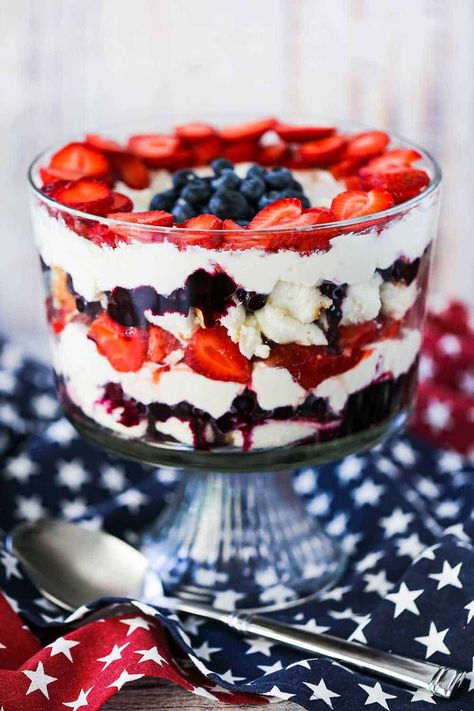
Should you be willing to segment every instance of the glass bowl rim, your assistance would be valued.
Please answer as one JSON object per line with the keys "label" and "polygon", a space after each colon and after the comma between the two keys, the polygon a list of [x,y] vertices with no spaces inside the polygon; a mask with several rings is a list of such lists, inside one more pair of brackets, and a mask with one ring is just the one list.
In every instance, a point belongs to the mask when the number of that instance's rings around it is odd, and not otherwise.
{"label": "glass bowl rim", "polygon": [[[438,163],[429,151],[398,134],[387,130],[390,139],[398,142],[411,149],[418,151],[424,160],[428,162],[433,172],[430,182],[420,193],[406,201],[395,205],[386,210],[349,219],[303,226],[273,227],[249,231],[244,228],[229,230],[220,229],[212,230],[212,234],[221,235],[250,235],[254,236],[273,234],[304,234],[309,232],[344,229],[352,227],[362,229],[365,223],[369,223],[370,227],[379,222],[410,210],[434,192],[440,184],[442,176],[442,172]],[[50,207],[77,218],[92,220],[111,228],[117,227],[128,229],[132,235],[134,231],[146,232],[165,235],[172,233],[179,234],[208,235],[211,230],[207,229],[186,228],[173,226],[160,226],[115,219],[81,211],[63,204],[44,194],[35,182],[35,171],[44,157],[54,151],[58,150],[68,142],[84,140],[85,132],[80,135],[76,134],[67,141],[56,142],[38,153],[28,167],[27,176],[30,189],[41,201]],[[383,130],[361,124],[352,124],[366,130]],[[337,126],[343,122],[339,121],[327,125]],[[253,246],[250,242],[249,247]]]}

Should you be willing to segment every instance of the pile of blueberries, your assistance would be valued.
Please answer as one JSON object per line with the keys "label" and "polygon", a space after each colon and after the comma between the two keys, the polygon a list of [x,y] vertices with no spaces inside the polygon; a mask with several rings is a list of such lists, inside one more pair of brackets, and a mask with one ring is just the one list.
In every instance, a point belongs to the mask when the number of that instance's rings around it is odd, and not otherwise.
{"label": "pile of blueberries", "polygon": [[310,206],[308,198],[304,195],[302,186],[293,176],[290,170],[284,167],[274,167],[268,170],[258,165],[252,165],[243,178],[239,177],[230,161],[221,158],[214,160],[211,165],[214,175],[200,177],[191,170],[177,170],[172,177],[173,188],[155,194],[150,203],[150,210],[164,210],[172,213],[177,224],[200,214],[213,214],[222,219],[232,219],[241,225],[246,225],[258,211],[279,199],[293,197],[300,199],[305,208]]}

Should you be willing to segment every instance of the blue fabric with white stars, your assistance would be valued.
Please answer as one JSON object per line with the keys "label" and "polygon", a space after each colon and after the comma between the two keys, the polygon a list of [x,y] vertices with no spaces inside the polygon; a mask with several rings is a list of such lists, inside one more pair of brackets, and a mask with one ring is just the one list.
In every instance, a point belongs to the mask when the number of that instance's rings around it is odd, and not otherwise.
{"label": "blue fabric with white stars", "polygon": [[[367,706],[374,709],[424,709],[436,704],[450,711],[474,708],[474,506],[473,464],[456,453],[439,451],[407,436],[391,440],[375,450],[318,468],[300,471],[295,477],[295,488],[306,500],[309,511],[318,516],[330,534],[340,539],[351,560],[339,586],[323,594],[321,599],[273,616],[308,630],[323,631],[393,652],[468,671],[467,678],[459,695],[450,702],[430,697],[426,692],[415,692],[351,670],[325,659],[307,659],[306,655],[263,640],[241,637],[219,625],[189,618],[180,626],[175,616],[164,610],[156,612],[180,646],[211,682],[228,689],[266,694],[270,700],[287,699],[307,709],[353,710]],[[176,483],[175,473],[167,469],[144,470],[139,464],[113,458],[82,440],[61,416],[49,368],[24,358],[17,348],[0,341],[0,524],[3,535],[20,521],[48,515],[87,520],[90,527],[101,527],[134,543],[144,526],[155,520],[158,511],[156,501],[165,502]],[[16,561],[4,548],[0,548],[0,588],[26,621],[39,634],[64,623],[65,615],[45,600],[23,575]],[[88,610],[79,610],[74,616],[79,619]],[[108,603],[99,600],[97,608]]]}

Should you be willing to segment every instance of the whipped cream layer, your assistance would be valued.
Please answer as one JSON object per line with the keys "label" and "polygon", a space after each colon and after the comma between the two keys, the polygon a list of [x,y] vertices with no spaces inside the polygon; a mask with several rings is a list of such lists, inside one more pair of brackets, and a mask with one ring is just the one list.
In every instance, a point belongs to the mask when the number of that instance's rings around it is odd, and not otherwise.
{"label": "whipped cream layer", "polygon": [[437,215],[437,202],[435,198],[428,198],[410,209],[401,217],[388,222],[384,228],[370,229],[363,234],[349,233],[332,238],[330,251],[304,255],[294,251],[284,250],[274,253],[254,248],[238,251],[222,251],[193,246],[180,250],[174,244],[166,242],[154,243],[133,242],[114,248],[96,245],[68,228],[61,217],[52,217],[45,207],[38,203],[33,206],[33,220],[37,244],[43,261],[50,267],[58,267],[70,274],[76,291],[88,301],[100,299],[102,293],[118,286],[131,289],[143,285],[153,286],[159,294],[166,295],[183,286],[189,275],[199,269],[212,273],[223,269],[235,283],[246,290],[269,294],[279,280],[305,286],[315,286],[321,279],[350,285],[368,281],[373,277],[377,269],[386,269],[402,256],[411,261],[421,256],[434,237],[434,228]]}
{"label": "whipped cream layer", "polygon": [[[154,364],[148,363],[135,373],[120,373],[113,369],[105,357],[99,354],[94,342],[87,337],[87,327],[78,322],[68,324],[59,337],[55,355],[55,369],[64,379],[69,397],[89,417],[106,427],[132,438],[144,436],[147,428],[146,415],[138,425],[127,427],[120,423],[121,408],[110,411],[103,399],[105,385],[111,382],[120,384],[125,395],[145,405],[157,402],[172,406],[185,401],[217,419],[229,411],[235,398],[246,389],[243,384],[213,380],[193,372],[185,364],[179,363],[166,371]],[[341,413],[350,395],[385,377],[396,378],[409,370],[416,360],[421,344],[421,336],[416,329],[405,329],[398,338],[376,342],[367,347],[368,355],[354,367],[342,374],[325,380],[312,391],[314,395],[326,399],[335,416]],[[254,364],[250,388],[255,392],[258,403],[265,411],[287,406],[298,407],[309,393],[297,384],[285,368],[270,367],[259,361]],[[316,434],[321,428],[335,426],[338,422],[324,425],[302,419],[277,421],[268,420],[253,427],[251,448],[281,446],[304,439]],[[156,430],[190,447],[193,441],[190,425],[174,416],[156,424]],[[243,434],[237,429],[227,433],[228,443],[241,448]]]}

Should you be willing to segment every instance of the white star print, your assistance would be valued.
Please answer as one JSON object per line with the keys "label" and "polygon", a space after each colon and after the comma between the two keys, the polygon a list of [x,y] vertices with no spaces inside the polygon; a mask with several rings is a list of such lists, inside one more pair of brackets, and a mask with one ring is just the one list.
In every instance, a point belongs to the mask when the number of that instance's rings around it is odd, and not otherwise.
{"label": "white star print", "polygon": [[306,682],[303,683],[313,692],[309,700],[320,700],[324,701],[326,705],[333,709],[332,698],[340,697],[340,695],[334,692],[327,687],[322,677],[320,681],[317,685]]}
{"label": "white star print", "polygon": [[261,601],[266,604],[270,603],[275,604],[279,604],[287,602],[287,601],[295,598],[296,594],[294,590],[286,586],[281,584],[277,584],[261,592],[259,596]]}
{"label": "white star print", "polygon": [[1,561],[4,567],[7,580],[8,580],[12,577],[22,578],[22,575],[18,569],[19,562],[14,556],[10,554],[6,551],[2,551],[1,556]]}
{"label": "white star print", "polygon": [[392,456],[401,464],[407,466],[413,465],[416,461],[416,456],[412,447],[407,443],[400,440],[391,448]]}
{"label": "white star print", "polygon": [[214,648],[210,647],[206,639],[202,645],[194,650],[197,656],[209,662],[212,660],[210,658],[212,654],[222,651],[222,648]]}
{"label": "white star print", "polygon": [[312,469],[306,469],[299,472],[294,482],[294,487],[297,492],[298,493],[303,496],[309,494],[313,492],[316,486],[316,472]]}
{"label": "white star print", "polygon": [[26,696],[36,691],[40,691],[49,700],[49,695],[48,686],[57,680],[57,678],[47,675],[44,671],[44,667],[42,662],[38,662],[36,670],[22,670],[22,673],[30,680],[30,684],[26,692]]}
{"label": "white star print", "polygon": [[375,592],[381,596],[381,597],[385,597],[389,591],[393,588],[394,584],[387,579],[385,570],[381,570],[376,574],[366,573],[363,577],[367,584],[365,588],[365,592]]}
{"label": "white star print", "polygon": [[74,662],[73,661],[72,655],[70,650],[75,646],[79,645],[79,642],[72,640],[67,640],[63,637],[60,637],[50,644],[46,646],[51,648],[50,656],[52,657],[62,653],[70,662]]}
{"label": "white star print", "polygon": [[413,559],[417,558],[423,550],[424,550],[425,546],[420,540],[418,533],[412,533],[408,538],[399,539],[395,542],[397,546],[399,556],[407,556]]}
{"label": "white star print", "polygon": [[301,660],[297,662],[292,663],[285,668],[288,669],[298,666],[301,666],[302,668],[311,669],[311,667],[309,663],[311,660],[312,662],[314,658],[309,658],[311,659],[307,659]]}
{"label": "white star print", "polygon": [[419,375],[420,381],[424,381],[433,378],[434,374],[434,363],[433,359],[423,354],[420,359],[419,371]]}
{"label": "white star print", "polygon": [[342,461],[337,470],[339,479],[344,483],[348,483],[353,480],[358,479],[361,475],[365,462],[366,461],[356,456],[348,456]]}
{"label": "white star print", "polygon": [[461,503],[458,501],[446,499],[440,502],[436,508],[436,513],[438,517],[443,518],[456,518],[459,514]]}
{"label": "white star print", "polygon": [[441,547],[441,544],[435,544],[432,546],[428,547],[423,550],[415,560],[415,563],[422,559],[435,560],[436,556],[435,555],[435,551]]}
{"label": "white star print", "polygon": [[307,506],[308,512],[315,516],[322,516],[326,514],[329,510],[332,502],[332,498],[327,492],[322,492],[316,496],[311,499]]}
{"label": "white star print", "polygon": [[362,534],[349,533],[340,540],[340,545],[343,551],[346,555],[351,556],[356,552],[358,544],[359,544],[363,537]]}
{"label": "white star print", "polygon": [[336,537],[342,536],[345,531],[347,527],[348,519],[348,514],[341,512],[334,517],[326,526],[326,530],[329,535]]}
{"label": "white star print", "polygon": [[411,701],[411,703],[420,701],[424,701],[425,703],[434,704],[436,703],[432,695],[427,690],[423,689],[419,689],[414,692],[409,692],[413,694]]}
{"label": "white star print", "polygon": [[151,626],[151,622],[147,621],[144,617],[139,616],[133,618],[123,619],[119,620],[119,622],[129,627],[128,631],[126,636],[130,636],[134,631],[138,629],[142,629],[149,630]]}
{"label": "white star print", "polygon": [[399,506],[398,508],[394,509],[390,516],[382,518],[380,524],[384,528],[386,537],[391,537],[396,534],[401,534],[405,533],[408,526],[413,519],[413,514],[404,512]]}
{"label": "white star print", "polygon": [[272,665],[258,665],[258,668],[262,670],[264,672],[264,676],[274,673],[283,669],[282,664],[280,660],[279,660]]}
{"label": "white star print", "polygon": [[110,465],[103,468],[101,472],[101,484],[111,492],[119,492],[123,491],[126,485],[126,479],[123,471],[120,467]]}
{"label": "white star print", "polygon": [[196,636],[200,634],[199,628],[204,624],[206,620],[198,618],[194,616],[191,616],[186,619],[186,621],[182,623],[183,628],[190,634]]}
{"label": "white star print", "polygon": [[86,691],[82,688],[76,700],[69,702],[63,702],[63,705],[69,707],[74,711],[76,711],[80,708],[84,706],[88,706],[88,699],[87,701],[88,696],[92,690],[93,686]]}
{"label": "white star print", "polygon": [[444,639],[449,630],[448,628],[442,631],[438,631],[434,622],[431,621],[428,635],[426,636],[414,638],[416,639],[414,640],[427,647],[425,658],[428,658],[437,652],[449,655],[450,651],[444,642]]}
{"label": "white star print", "polygon": [[355,567],[357,572],[361,573],[373,567],[384,557],[384,553],[380,552],[372,552],[367,554],[364,558],[357,562]]}
{"label": "white star print", "polygon": [[16,381],[12,374],[6,371],[0,371],[0,391],[7,393],[12,393],[16,386]]}
{"label": "white star print", "polygon": [[463,608],[469,611],[468,612],[467,623],[469,624],[474,616],[474,599]]}
{"label": "white star print", "polygon": [[452,568],[448,561],[444,561],[442,571],[436,574],[429,574],[430,578],[438,581],[437,591],[449,585],[460,589],[464,588],[459,579],[459,574],[462,566],[462,562]]}
{"label": "white star print", "polygon": [[443,452],[439,458],[437,463],[439,471],[443,473],[451,473],[462,469],[463,465],[463,458],[457,452],[447,451],[448,452]]}
{"label": "white star print", "polygon": [[121,659],[121,654],[124,649],[131,643],[128,642],[123,645],[119,647],[118,645],[114,645],[110,653],[102,658],[97,659],[98,662],[104,662],[104,667],[103,665],[102,672],[113,662],[117,660]]}
{"label": "white star print", "polygon": [[81,498],[78,498],[72,501],[64,501],[60,504],[60,508],[65,518],[71,519],[78,518],[85,514],[88,508],[85,499]]}
{"label": "white star print", "polygon": [[218,697],[212,695],[209,691],[202,687],[194,687],[191,692],[197,695],[206,698],[215,702],[219,701]]}
{"label": "white star print", "polygon": [[135,650],[133,653],[142,655],[142,657],[138,663],[150,661],[154,662],[160,666],[164,663],[167,663],[166,659],[159,654],[158,647],[154,646],[149,649],[145,650]]}
{"label": "white star print", "polygon": [[46,515],[46,510],[43,506],[39,497],[37,496],[26,497],[22,496],[17,496],[16,499],[17,504],[16,513],[18,518],[28,521],[34,521],[39,519]]}
{"label": "white star print", "polygon": [[317,634],[327,632],[330,628],[326,626],[317,625],[316,619],[312,618],[302,625],[294,625],[294,627],[310,632],[313,632]]}
{"label": "white star print", "polygon": [[58,461],[57,466],[58,472],[56,478],[58,484],[66,487],[73,491],[77,492],[84,484],[88,482],[90,478],[79,460],[72,460],[71,462],[65,461]]}
{"label": "white star print", "polygon": [[149,502],[148,496],[147,496],[137,489],[131,488],[125,491],[117,497],[117,501],[123,506],[126,506],[131,513],[136,513],[139,511],[140,507]]}
{"label": "white star print", "polygon": [[120,691],[124,685],[132,681],[134,681],[144,677],[144,674],[129,674],[125,669],[120,675],[118,679],[111,683],[108,688],[115,687]]}
{"label": "white star print", "polygon": [[354,612],[351,608],[345,608],[345,610],[340,611],[332,610],[328,611],[328,614],[335,619],[339,620],[346,619],[351,619],[353,618],[355,613]]}
{"label": "white star print", "polygon": [[375,465],[379,471],[383,473],[389,477],[393,479],[397,476],[399,471],[396,465],[391,460],[386,457],[380,457],[376,460]]}
{"label": "white star print", "polygon": [[396,696],[385,693],[382,688],[378,681],[373,688],[367,685],[358,684],[367,694],[367,698],[364,705],[368,705],[377,704],[385,709],[389,710],[389,707],[387,703],[388,699],[395,699]]}
{"label": "white star print", "polygon": [[461,376],[460,381],[461,390],[465,393],[470,397],[474,396],[474,374],[473,370],[468,372],[464,372]]}
{"label": "white star print", "polygon": [[71,424],[66,419],[62,419],[49,426],[46,432],[48,439],[61,445],[67,445],[78,436]]}
{"label": "white star print", "polygon": [[394,603],[395,604],[394,615],[394,619],[400,616],[403,612],[407,611],[419,616],[420,613],[415,601],[423,592],[423,590],[410,590],[403,581],[397,593],[387,594],[386,599]]}
{"label": "white star print", "polygon": [[461,352],[461,347],[460,342],[458,337],[451,334],[446,334],[441,337],[438,342],[437,346],[440,351],[447,355],[452,356],[457,355]]}
{"label": "white star print", "polygon": [[273,686],[272,689],[271,688],[269,692],[264,692],[264,695],[269,696],[283,700],[287,700],[296,695],[292,694],[286,693],[281,690],[280,690],[278,686]]}
{"label": "white star print", "polygon": [[225,591],[216,593],[212,603],[215,608],[227,611],[231,611],[235,610],[236,603],[245,596],[243,594],[230,589]]}
{"label": "white star print", "polygon": [[231,684],[233,684],[239,681],[243,681],[246,677],[240,677],[234,676],[230,669],[229,669],[224,673],[219,675],[221,679]]}
{"label": "white star print", "polygon": [[418,480],[417,485],[418,492],[423,496],[427,498],[432,499],[436,498],[439,494],[439,488],[434,482],[429,479],[420,477]]}
{"label": "white star print", "polygon": [[468,679],[470,683],[469,687],[469,691],[471,691],[474,687],[474,655],[472,658],[472,670],[466,674],[466,679]]}
{"label": "white star print", "polygon": [[246,639],[245,643],[249,645],[249,649],[247,650],[245,654],[248,655],[259,653],[267,657],[271,656],[271,649],[275,643],[261,638],[256,638],[252,639]]}
{"label": "white star print", "polygon": [[348,641],[353,641],[358,642],[362,644],[366,644],[367,640],[363,631],[371,621],[371,617],[369,614],[364,616],[357,616],[358,623],[356,628],[351,634],[348,639]]}
{"label": "white star print", "polygon": [[10,597],[4,592],[3,591],[3,596],[10,606],[14,612],[18,613],[20,612],[20,608],[16,600]]}
{"label": "white star print", "polygon": [[427,407],[423,416],[424,422],[436,433],[449,428],[452,420],[451,411],[448,405],[440,401],[433,401]]}
{"label": "white star print", "polygon": [[57,413],[58,409],[58,405],[57,401],[50,396],[46,394],[42,394],[33,398],[31,401],[32,406],[38,416],[45,419],[50,419],[54,418]]}
{"label": "white star print", "polygon": [[25,454],[22,454],[9,460],[5,470],[6,475],[10,478],[14,478],[22,483],[26,483],[31,476],[38,473],[38,466]]}
{"label": "white star print", "polygon": [[351,586],[340,586],[321,593],[319,599],[323,601],[332,600],[337,601],[335,602],[340,602],[345,594],[350,590],[351,590]]}
{"label": "white star print", "polygon": [[361,507],[365,505],[369,505],[374,506],[378,504],[382,495],[385,490],[385,486],[375,484],[373,480],[367,479],[357,488],[353,490],[352,495],[354,502],[357,507]]}

